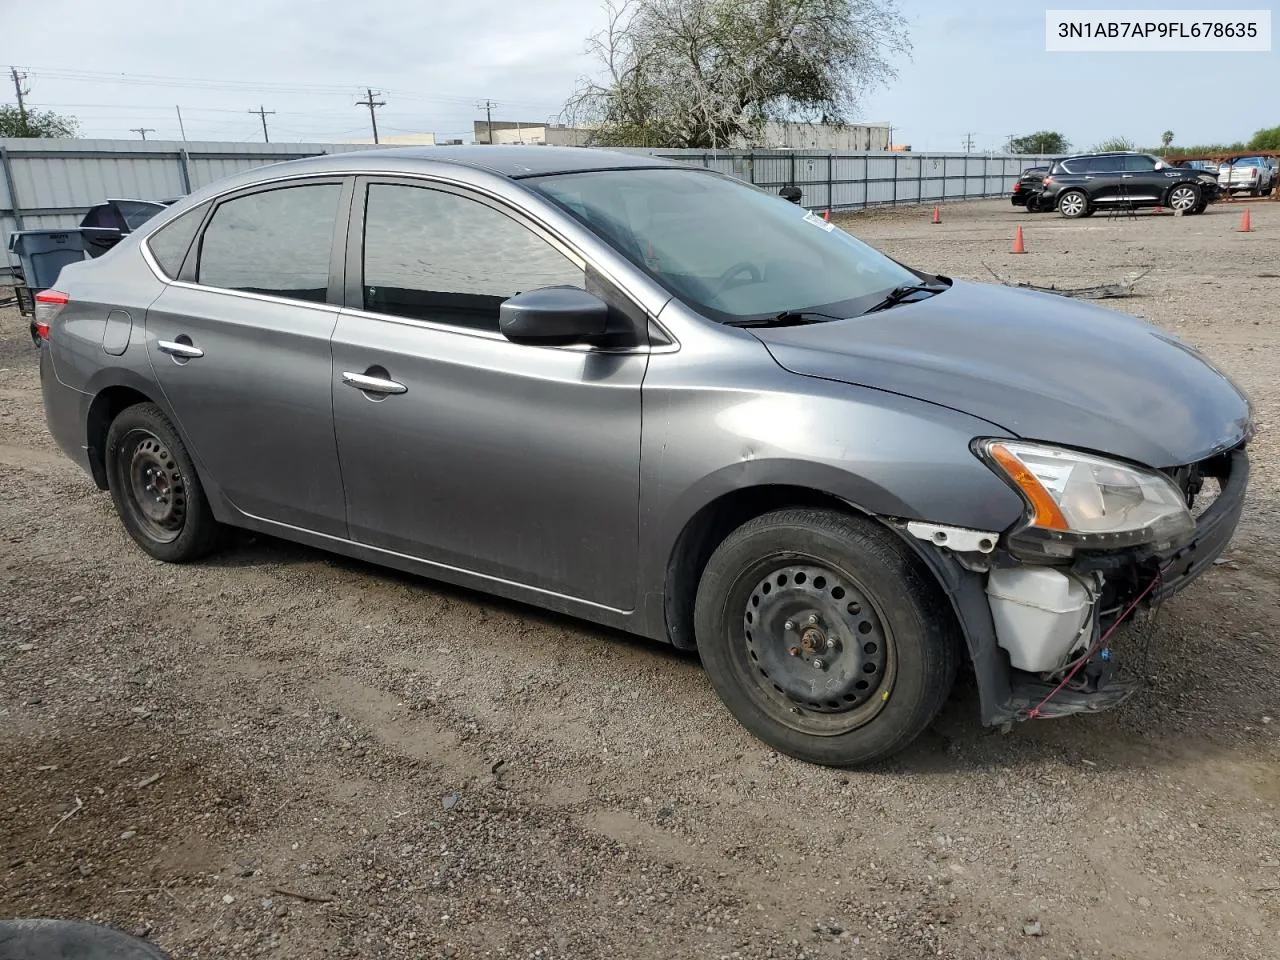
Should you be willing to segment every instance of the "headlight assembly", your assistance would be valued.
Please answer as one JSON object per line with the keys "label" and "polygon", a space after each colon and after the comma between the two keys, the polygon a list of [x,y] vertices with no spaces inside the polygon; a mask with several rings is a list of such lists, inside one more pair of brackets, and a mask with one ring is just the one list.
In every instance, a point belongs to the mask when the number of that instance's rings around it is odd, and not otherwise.
{"label": "headlight assembly", "polygon": [[1152,544],[1161,550],[1190,537],[1196,528],[1181,491],[1163,474],[1103,458],[1053,446],[1003,440],[986,440],[976,446],[986,463],[1021,494],[1028,507],[1025,523],[1010,534],[1011,551],[1051,557],[1068,557],[1080,549],[1110,549]]}

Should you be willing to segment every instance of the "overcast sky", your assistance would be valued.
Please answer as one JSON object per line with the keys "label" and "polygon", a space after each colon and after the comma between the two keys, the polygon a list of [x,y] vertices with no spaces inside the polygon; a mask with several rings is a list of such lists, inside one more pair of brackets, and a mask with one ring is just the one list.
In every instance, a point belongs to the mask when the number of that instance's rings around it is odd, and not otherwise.
{"label": "overcast sky", "polygon": [[[179,138],[175,105],[181,105],[188,139],[244,141],[262,138],[260,120],[246,111],[265,105],[272,140],[321,142],[368,136],[368,111],[354,104],[367,85],[382,93],[378,127],[385,133],[425,132],[469,140],[481,100],[496,100],[495,119],[543,121],[557,114],[578,77],[595,67],[584,54],[584,39],[604,22],[599,0],[267,0],[0,0],[0,56],[29,71],[30,103],[80,117],[83,136],[133,138],[130,128],[154,127],[148,138]],[[899,0],[910,24],[914,53],[897,61],[898,79],[866,95],[858,110],[860,120],[893,122],[896,140],[920,149],[957,150],[972,131],[976,149],[999,149],[1010,134],[1057,128],[1082,149],[1110,135],[1125,135],[1149,146],[1169,127],[1179,143],[1245,140],[1259,127],[1279,124],[1280,59],[1278,54],[1051,54],[1044,51],[1044,5],[1022,0]],[[1080,0],[1080,7],[1236,9],[1265,2]],[[0,101],[13,103],[12,83],[3,84]],[[1070,0],[1057,0],[1055,8],[1077,6]]]}

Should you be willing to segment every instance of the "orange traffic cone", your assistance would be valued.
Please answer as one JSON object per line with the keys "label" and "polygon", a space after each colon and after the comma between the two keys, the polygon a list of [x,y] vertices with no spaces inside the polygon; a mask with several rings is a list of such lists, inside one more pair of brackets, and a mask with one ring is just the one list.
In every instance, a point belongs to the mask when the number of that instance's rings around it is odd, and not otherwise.
{"label": "orange traffic cone", "polygon": [[1244,211],[1239,229],[1239,232],[1253,232],[1251,220],[1251,211],[1247,207]]}
{"label": "orange traffic cone", "polygon": [[940,224],[941,222],[940,206],[934,205],[931,221],[932,224]]}
{"label": "orange traffic cone", "polygon": [[1014,240],[1011,252],[1014,254],[1022,254],[1026,253],[1024,240],[1023,229],[1020,224],[1016,229]]}
{"label": "orange traffic cone", "polygon": [[824,212],[824,222],[831,222],[831,212],[829,208]]}

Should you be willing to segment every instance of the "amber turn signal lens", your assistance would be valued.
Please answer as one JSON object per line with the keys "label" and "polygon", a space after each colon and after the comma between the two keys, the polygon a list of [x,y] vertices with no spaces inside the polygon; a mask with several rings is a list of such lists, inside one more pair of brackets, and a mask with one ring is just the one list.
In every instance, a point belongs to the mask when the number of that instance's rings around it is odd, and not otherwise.
{"label": "amber turn signal lens", "polygon": [[1001,466],[1022,492],[1032,507],[1033,514],[1029,521],[1035,526],[1048,529],[1065,531],[1070,529],[1069,523],[1051,495],[1027,466],[1000,443],[992,443],[988,449],[989,455]]}

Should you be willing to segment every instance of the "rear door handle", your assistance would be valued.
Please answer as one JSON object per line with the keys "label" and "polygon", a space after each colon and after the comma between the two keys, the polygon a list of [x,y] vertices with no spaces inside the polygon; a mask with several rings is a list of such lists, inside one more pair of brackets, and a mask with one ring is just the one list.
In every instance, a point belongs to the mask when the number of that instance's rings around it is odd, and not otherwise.
{"label": "rear door handle", "polygon": [[156,345],[160,351],[173,356],[188,359],[200,358],[204,356],[203,350],[189,343],[184,343],[175,341],[159,340]]}
{"label": "rear door handle", "polygon": [[407,392],[407,386],[393,380],[351,372],[343,372],[342,379],[345,384],[366,392],[386,394],[402,394]]}

